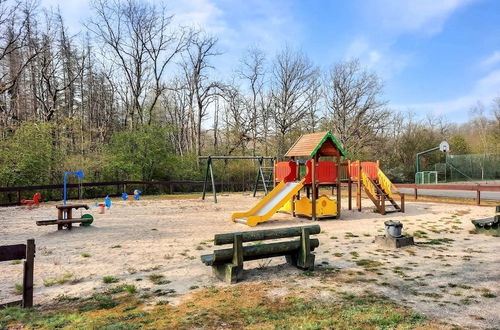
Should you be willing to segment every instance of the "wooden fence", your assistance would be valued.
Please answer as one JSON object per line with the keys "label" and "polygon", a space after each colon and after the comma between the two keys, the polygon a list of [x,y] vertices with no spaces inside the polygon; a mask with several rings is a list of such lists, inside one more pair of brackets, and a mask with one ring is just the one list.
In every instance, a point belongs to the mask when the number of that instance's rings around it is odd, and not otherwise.
{"label": "wooden fence", "polygon": [[22,300],[14,301],[0,304],[0,308],[3,308],[13,306],[20,305],[24,308],[33,307],[33,277],[34,267],[35,247],[35,243],[34,239],[28,239],[26,244],[4,245],[0,247],[0,261],[8,261],[25,259],[23,264],[24,270],[23,269]]}
{"label": "wooden fence", "polygon": [[[455,191],[476,191],[476,196],[475,200],[477,205],[481,205],[481,192],[489,191],[490,192],[500,192],[500,185],[490,185],[470,184],[472,185],[458,184],[394,184],[398,188],[409,188],[414,190],[414,197],[417,201],[419,196],[418,190],[432,190]],[[123,192],[127,191],[127,185],[158,185],[163,187],[165,191],[171,194],[175,192],[175,187],[196,186],[202,187],[205,181],[113,181],[111,182],[82,183],[81,187],[93,187],[116,186],[116,194],[110,194],[110,196],[118,196]],[[28,191],[38,191],[60,189],[62,198],[62,192],[63,184],[54,184],[52,185],[24,186],[12,187],[0,187],[0,193],[17,193],[17,197],[15,202],[6,203],[0,204],[0,206],[6,206],[19,205],[21,198],[21,192]],[[237,187],[243,188],[246,182],[215,182],[219,188],[222,186],[232,186],[233,189]],[[67,188],[75,188],[79,189],[80,185],[76,184],[67,184]],[[343,183],[342,186],[347,185]]]}
{"label": "wooden fence", "polygon": [[[472,184],[468,185],[464,184],[460,185],[461,184],[394,184],[398,188],[407,188],[415,190],[413,194],[415,200],[418,200],[419,195],[417,190],[432,190],[455,191],[471,191],[476,192],[476,205],[481,205],[481,192],[500,192],[500,185],[488,185]],[[453,195],[449,197],[454,198]],[[456,198],[461,198],[460,196]]]}
{"label": "wooden fence", "polygon": [[[108,182],[101,182],[74,184],[67,184],[68,189],[75,188],[79,190],[82,188],[97,187],[116,186],[116,194],[108,194],[111,196],[120,196],[122,193],[127,191],[127,186],[160,186],[169,194],[174,194],[176,187],[197,186],[201,187],[204,185],[204,181],[112,181]],[[12,206],[21,204],[21,193],[28,191],[40,192],[44,190],[55,190],[60,189],[61,193],[61,201],[62,199],[62,190],[64,186],[63,184],[53,184],[49,185],[26,186],[6,187],[0,187],[0,194],[16,192],[15,201],[6,203],[0,203],[0,206]],[[232,191],[237,187],[244,188],[242,187],[250,182],[215,182],[216,186],[221,187],[221,186],[230,187]],[[48,200],[44,198],[42,192],[42,200]],[[80,190],[77,195],[80,196]],[[92,196],[91,199],[98,196]]]}

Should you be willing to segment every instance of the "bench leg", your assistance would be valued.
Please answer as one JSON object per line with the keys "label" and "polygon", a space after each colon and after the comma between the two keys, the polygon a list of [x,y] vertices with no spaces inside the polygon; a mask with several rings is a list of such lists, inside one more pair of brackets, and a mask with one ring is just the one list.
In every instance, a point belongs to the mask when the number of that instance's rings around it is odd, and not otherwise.
{"label": "bench leg", "polygon": [[315,256],[311,251],[310,243],[309,230],[308,228],[302,228],[301,241],[301,245],[299,250],[296,254],[288,255],[287,254],[286,259],[287,263],[298,268],[303,269],[310,270],[314,270]]}
{"label": "bench leg", "polygon": [[233,256],[232,263],[223,265],[213,266],[212,267],[214,275],[220,279],[227,282],[228,284],[232,284],[236,283],[243,278],[243,255],[242,234],[235,234],[233,244]]}
{"label": "bench leg", "polygon": [[223,264],[225,265],[212,266],[213,272],[214,275],[221,280],[224,281],[229,284],[234,284],[238,282],[241,278],[242,271],[237,265],[231,264]]}
{"label": "bench leg", "polygon": [[63,224],[57,224],[57,228],[58,230],[62,230],[63,228]]}

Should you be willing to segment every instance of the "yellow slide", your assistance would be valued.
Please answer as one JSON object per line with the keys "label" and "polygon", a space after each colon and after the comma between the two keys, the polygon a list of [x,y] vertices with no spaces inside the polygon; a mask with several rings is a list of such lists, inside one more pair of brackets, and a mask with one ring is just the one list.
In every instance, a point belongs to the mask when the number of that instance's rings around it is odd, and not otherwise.
{"label": "yellow slide", "polygon": [[254,226],[261,222],[265,222],[273,215],[303,187],[303,183],[305,179],[299,182],[282,182],[278,185],[267,195],[254,206],[250,211],[235,213],[232,216],[232,221],[242,223],[250,226]]}

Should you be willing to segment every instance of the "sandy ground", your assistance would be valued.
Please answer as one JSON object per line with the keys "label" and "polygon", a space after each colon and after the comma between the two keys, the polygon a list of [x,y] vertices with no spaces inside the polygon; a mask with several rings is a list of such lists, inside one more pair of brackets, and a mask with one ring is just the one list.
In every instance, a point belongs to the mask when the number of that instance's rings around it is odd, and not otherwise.
{"label": "sandy ground", "polygon": [[[285,214],[276,214],[271,221],[253,228],[230,222],[230,213],[246,210],[258,200],[248,195],[220,196],[218,204],[197,199],[176,200],[148,199],[130,202],[114,200],[111,210],[103,215],[97,213],[97,207],[87,211],[96,217],[92,227],[77,227],[70,231],[57,231],[55,226],[36,227],[34,220],[56,218],[55,202],[30,211],[20,207],[0,208],[0,245],[21,243],[32,237],[36,239],[35,278],[35,304],[44,305],[60,295],[75,296],[87,296],[108,286],[101,281],[104,276],[117,276],[121,283],[133,284],[142,290],[162,290],[182,294],[194,288],[222,284],[211,275],[211,269],[200,262],[200,255],[209,253],[213,248],[211,241],[216,233],[275,228],[311,224],[310,220],[293,218]],[[338,283],[331,284],[347,291],[373,290],[429,316],[463,326],[482,328],[500,328],[500,238],[468,233],[473,227],[469,220],[491,217],[495,208],[431,203],[407,203],[407,212],[384,215],[375,214],[369,200],[364,200],[363,212],[343,210],[342,219],[317,222],[321,226],[320,247],[315,251],[318,268],[333,267],[341,270]],[[423,231],[427,237],[415,238],[418,243],[437,238],[447,238],[453,240],[440,245],[421,244],[400,250],[386,250],[374,244],[373,237],[383,232],[384,221],[391,219],[403,221],[407,233]],[[273,258],[269,263],[263,260],[245,263],[247,281],[279,280],[288,277],[295,277],[306,285],[314,285],[314,279],[299,275],[303,272],[283,263],[285,258]],[[0,266],[0,302],[18,299],[13,287],[22,280],[22,265],[3,262]],[[355,263],[363,258],[380,263],[374,270],[367,270]],[[71,277],[67,283],[45,286],[44,281],[62,277],[66,274]],[[152,274],[162,274],[167,281],[157,285],[148,278]],[[482,295],[487,292],[497,297],[489,298]],[[171,302],[183,298],[168,297]],[[350,281],[341,281],[346,275]],[[74,216],[81,215],[79,209]],[[82,257],[85,252],[91,256]]]}

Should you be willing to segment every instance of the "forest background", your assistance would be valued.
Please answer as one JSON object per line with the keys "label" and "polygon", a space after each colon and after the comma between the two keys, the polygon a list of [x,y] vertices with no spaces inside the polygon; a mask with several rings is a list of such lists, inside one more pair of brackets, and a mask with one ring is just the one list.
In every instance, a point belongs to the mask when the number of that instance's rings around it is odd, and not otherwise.
{"label": "forest background", "polygon": [[[61,183],[63,172],[70,170],[84,170],[86,182],[125,180],[203,180],[204,169],[197,157],[201,155],[266,155],[280,158],[301,134],[331,130],[351,160],[380,160],[382,168],[394,182],[414,182],[415,154],[438,145],[443,140],[450,142],[452,154],[500,154],[500,97],[491,104],[478,103],[470,109],[469,122],[457,125],[443,117],[431,115],[424,116],[393,110],[384,95],[384,84],[380,77],[355,59],[333,63],[327,68],[321,68],[310,60],[307,51],[284,45],[275,54],[251,45],[227,79],[216,79],[214,59],[222,54],[216,37],[199,28],[178,26],[173,23],[173,14],[159,4],[133,0],[121,1],[95,0],[91,2],[92,17],[83,24],[81,32],[71,36],[60,12],[43,8],[35,1],[0,1],[0,187]],[[255,175],[256,164],[252,161],[233,161],[216,166],[216,177],[229,181],[238,181]],[[444,154],[434,153],[422,159],[422,169],[433,170],[435,163],[444,161]]]}

